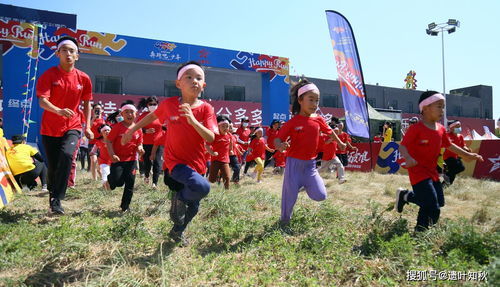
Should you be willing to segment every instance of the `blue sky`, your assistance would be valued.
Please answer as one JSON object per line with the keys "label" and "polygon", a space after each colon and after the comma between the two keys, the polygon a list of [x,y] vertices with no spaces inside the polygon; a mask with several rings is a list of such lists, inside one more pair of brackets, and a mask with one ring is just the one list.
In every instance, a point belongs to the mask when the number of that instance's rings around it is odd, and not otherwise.
{"label": "blue sky", "polygon": [[419,90],[429,89],[442,91],[441,37],[426,36],[425,29],[430,22],[442,23],[451,18],[459,20],[461,25],[454,34],[445,34],[446,90],[482,84],[493,86],[493,118],[500,119],[500,100],[497,90],[500,86],[500,78],[497,74],[500,67],[500,24],[497,20],[500,1],[492,0],[469,1],[465,0],[375,1],[312,1],[279,0],[231,1],[227,0],[197,1],[144,0],[140,1],[121,0],[98,1],[20,0],[12,1],[0,0],[0,3],[67,13],[76,14],[79,29],[208,46],[288,57],[291,64],[291,73],[326,79],[336,79],[337,75],[324,10],[335,10],[343,14],[350,22],[355,34],[366,84],[377,84],[392,87],[403,87],[406,74],[409,70],[415,70]]}

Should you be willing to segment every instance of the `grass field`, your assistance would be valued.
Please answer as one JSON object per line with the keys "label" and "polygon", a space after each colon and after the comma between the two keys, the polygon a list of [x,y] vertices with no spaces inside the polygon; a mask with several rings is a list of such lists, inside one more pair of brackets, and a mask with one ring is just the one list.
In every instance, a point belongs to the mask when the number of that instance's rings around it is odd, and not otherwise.
{"label": "grass field", "polygon": [[[282,178],[266,170],[263,184],[258,184],[248,178],[243,179],[240,186],[225,190],[214,184],[208,197],[202,201],[200,212],[187,229],[186,234],[190,241],[189,247],[181,247],[172,242],[167,235],[172,225],[168,215],[170,194],[162,183],[157,191],[147,187],[138,177],[130,213],[122,214],[118,209],[123,188],[105,192],[84,173],[79,174],[76,189],[69,190],[64,204],[66,215],[58,217],[48,215],[48,195],[40,192],[24,193],[0,212],[0,285],[5,286],[221,286],[280,285],[365,286],[453,286],[500,285],[500,210],[500,183],[459,177],[453,186],[445,190],[446,205],[442,210],[439,224],[427,232],[415,235],[413,231],[418,207],[408,204],[401,216],[392,209],[396,187],[409,187],[408,176],[371,173],[348,173],[348,182],[340,186],[330,174],[323,175],[329,193],[327,200],[318,203],[310,200],[305,193],[300,194],[289,230],[283,232],[278,225],[280,206]],[[435,271],[443,278],[434,281],[430,276]],[[425,275],[429,276],[426,281],[412,281]]]}

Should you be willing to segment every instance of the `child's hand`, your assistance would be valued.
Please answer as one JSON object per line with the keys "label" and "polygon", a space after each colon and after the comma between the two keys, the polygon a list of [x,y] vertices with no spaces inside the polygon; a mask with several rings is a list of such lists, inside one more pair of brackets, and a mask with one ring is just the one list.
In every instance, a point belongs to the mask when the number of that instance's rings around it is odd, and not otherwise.
{"label": "child's hand", "polygon": [[469,153],[468,157],[463,158],[469,161],[472,160],[476,160],[482,162],[484,161],[481,155],[480,155],[476,153]]}
{"label": "child's hand", "polygon": [[358,151],[358,147],[354,146],[352,146],[352,150],[357,151]]}
{"label": "child's hand", "polygon": [[139,146],[137,150],[137,151],[140,157],[141,156],[145,153],[145,152],[142,146]]}
{"label": "child's hand", "polygon": [[150,160],[153,161],[155,160],[155,154],[152,153],[150,156]]}
{"label": "child's hand", "polygon": [[213,152],[213,156],[218,156],[220,154],[217,152]]}
{"label": "child's hand", "polygon": [[132,134],[131,130],[127,130],[127,132],[123,134],[120,143],[121,141],[121,145],[124,145],[128,143],[132,138]]}
{"label": "child's hand", "polygon": [[406,168],[408,168],[416,166],[418,163],[414,158],[410,157],[406,159]]}
{"label": "child's hand", "polygon": [[338,146],[340,149],[341,150],[345,150],[347,146],[347,144],[342,142],[340,142],[339,141]]}
{"label": "child's hand", "polygon": [[188,123],[192,125],[196,120],[192,112],[190,105],[186,103],[179,105],[179,112],[182,114],[180,115],[187,118]]}
{"label": "child's hand", "polygon": [[115,163],[120,161],[120,159],[117,155],[113,155],[112,157],[112,161],[115,162]]}

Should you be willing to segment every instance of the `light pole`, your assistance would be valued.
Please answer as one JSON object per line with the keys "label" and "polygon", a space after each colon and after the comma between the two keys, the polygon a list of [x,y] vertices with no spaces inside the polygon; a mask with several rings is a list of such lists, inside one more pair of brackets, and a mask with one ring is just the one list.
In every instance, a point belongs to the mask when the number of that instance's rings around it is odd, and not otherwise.
{"label": "light pole", "polygon": [[[443,76],[442,74],[443,80],[443,95],[446,99],[445,76],[445,69],[444,36],[444,31],[446,31],[450,34],[456,31],[456,28],[460,26],[460,22],[455,19],[450,19],[446,22],[437,24],[434,22],[428,24],[428,28],[426,29],[426,33],[431,36],[437,36],[441,31],[442,41],[442,68]],[[445,105],[443,122],[445,127],[447,127],[447,123],[446,106],[448,105]]]}

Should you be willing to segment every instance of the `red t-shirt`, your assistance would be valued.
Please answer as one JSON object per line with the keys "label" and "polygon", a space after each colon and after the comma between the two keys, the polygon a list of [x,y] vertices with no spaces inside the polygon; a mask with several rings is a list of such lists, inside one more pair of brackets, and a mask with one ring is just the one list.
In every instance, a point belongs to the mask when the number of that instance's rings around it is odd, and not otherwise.
{"label": "red t-shirt", "polygon": [[251,162],[257,158],[265,159],[266,143],[266,141],[262,136],[259,140],[256,136],[251,142],[248,148],[253,150],[247,155],[246,160],[247,162]]}
{"label": "red t-shirt", "polygon": [[445,129],[441,124],[437,124],[438,126],[437,130],[433,130],[425,126],[425,124],[421,122],[411,125],[404,136],[401,144],[407,148],[409,154],[417,161],[417,165],[408,169],[411,185],[415,185],[423,180],[431,178],[434,182],[439,180],[439,175],[436,168],[441,149],[449,147],[451,143]]}
{"label": "red t-shirt", "polygon": [[286,156],[302,160],[310,160],[316,158],[319,139],[320,131],[326,134],[332,134],[332,130],[321,116],[306,117],[301,115],[295,115],[292,119],[285,123],[279,130],[278,137],[283,141],[287,140],[290,136],[291,142]]}
{"label": "red t-shirt", "polygon": [[278,167],[285,167],[286,163],[286,150],[285,152],[281,152],[277,150],[274,154],[273,157],[275,160],[275,166]]}
{"label": "red t-shirt", "polygon": [[[341,132],[338,136],[339,138],[343,143],[347,144],[347,142],[352,143],[352,140],[349,135],[345,132]],[[348,147],[344,148],[346,149],[341,150],[340,148],[338,149],[337,150],[336,154],[347,154],[347,151]]]}
{"label": "red t-shirt", "polygon": [[166,137],[166,131],[162,130],[161,129],[160,135],[155,138],[154,143],[155,146],[163,146],[165,145]]}
{"label": "red t-shirt", "polygon": [[142,144],[143,140],[143,136],[142,131],[139,130],[134,133],[131,140],[127,144],[123,145],[121,143],[121,138],[127,131],[129,129],[120,122],[112,126],[112,128],[108,136],[108,140],[112,143],[114,153],[120,158],[120,162],[132,161],[137,160],[137,150],[138,146]]}
{"label": "red t-shirt", "polygon": [[266,127],[266,140],[269,148],[274,149],[275,149],[275,146],[274,141],[277,137],[279,130],[275,130],[269,127]]}
{"label": "red t-shirt", "polygon": [[211,156],[211,160],[213,161],[217,161],[225,163],[229,163],[230,162],[229,158],[230,144],[232,140],[232,136],[229,132],[224,135],[216,134],[214,140],[211,144],[213,151],[218,153],[218,155],[216,156]]}
{"label": "red t-shirt", "polygon": [[[466,146],[465,143],[464,138],[461,134],[457,134],[452,132],[447,133],[447,134],[451,142],[458,146],[462,148]],[[443,158],[445,160],[449,158],[458,158],[458,155],[455,153],[447,149],[446,149],[444,153]]]}
{"label": "red t-shirt", "polygon": [[[237,130],[236,133],[241,141],[248,142],[250,138],[250,134],[251,132],[249,128],[244,128],[240,126]],[[240,143],[244,150],[247,150],[249,145],[245,143],[246,144],[242,144]]]}
{"label": "red t-shirt", "polygon": [[[322,135],[321,138],[321,142],[323,142],[323,155],[322,160],[324,160],[328,161],[333,159],[336,157],[337,145],[337,141],[333,140],[330,139],[330,136],[328,135]],[[327,143],[328,140],[332,140],[331,141],[330,143]]]}
{"label": "red t-shirt", "polygon": [[98,140],[96,140],[95,145],[98,147],[99,151],[98,163],[101,164],[105,164],[110,165],[112,162],[111,158],[109,155],[106,145],[102,139]]}
{"label": "red t-shirt", "polygon": [[[153,121],[153,122],[146,126],[142,128],[143,134],[143,144],[148,145],[154,145],[155,140],[162,135],[161,133],[162,129],[162,125],[158,119],[157,119]],[[148,115],[150,113],[148,112],[144,112],[137,118],[136,122],[138,122]],[[151,128],[154,128],[156,132],[152,133],[146,133],[146,130]]]}
{"label": "red t-shirt", "polygon": [[[167,122],[167,133],[164,152],[164,159],[165,165],[171,172],[177,164],[185,164],[195,170],[200,174],[204,174],[206,169],[205,141],[191,125],[187,121],[185,117],[181,116],[179,111],[180,97],[172,97],[162,101],[159,106],[154,112],[160,122]],[[195,118],[205,127],[217,134],[218,130],[214,108],[209,104],[205,102],[191,110]]]}
{"label": "red t-shirt", "polygon": [[60,66],[56,66],[49,69],[41,75],[37,82],[36,88],[37,98],[46,98],[55,106],[62,109],[67,108],[76,113],[73,117],[67,118],[48,111],[43,111],[40,134],[55,137],[62,137],[68,130],[82,130],[81,112],[79,108],[81,101],[92,100],[92,83],[88,75],[76,68],[69,72],[64,71]]}
{"label": "red t-shirt", "polygon": [[92,123],[91,130],[92,131],[94,135],[94,139],[90,140],[89,143],[90,144],[97,144],[95,143],[99,140],[96,139],[101,137],[99,129],[105,122],[104,119],[100,118],[95,118]]}

